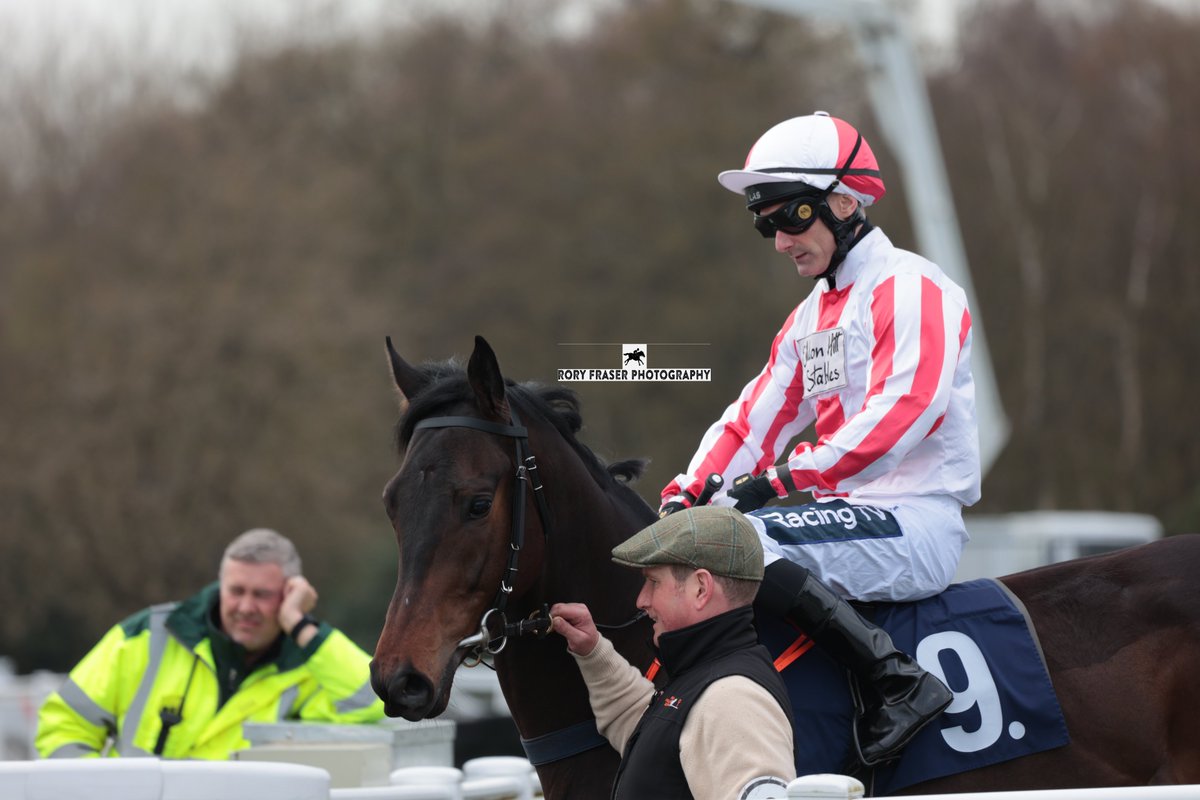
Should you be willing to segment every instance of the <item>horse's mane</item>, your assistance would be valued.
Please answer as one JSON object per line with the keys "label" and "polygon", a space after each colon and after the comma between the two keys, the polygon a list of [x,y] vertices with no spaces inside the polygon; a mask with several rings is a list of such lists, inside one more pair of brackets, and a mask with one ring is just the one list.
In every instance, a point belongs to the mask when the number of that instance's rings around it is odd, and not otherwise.
{"label": "horse's mane", "polygon": [[[579,398],[573,390],[530,382],[518,383],[505,378],[508,403],[515,404],[523,418],[532,414],[551,423],[584,464],[600,486],[607,489],[619,486],[637,497],[627,485],[642,475],[649,459],[639,458],[606,463],[576,437],[583,424]],[[430,379],[425,388],[413,397],[396,427],[396,444],[401,453],[407,448],[417,423],[455,404],[474,401],[474,394],[463,367],[456,359],[425,364],[418,369]]]}

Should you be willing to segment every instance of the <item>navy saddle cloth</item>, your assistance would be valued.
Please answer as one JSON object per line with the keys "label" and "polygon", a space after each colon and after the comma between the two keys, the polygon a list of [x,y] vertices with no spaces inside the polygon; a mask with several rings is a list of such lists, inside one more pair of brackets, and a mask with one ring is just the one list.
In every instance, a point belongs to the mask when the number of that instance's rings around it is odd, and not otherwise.
{"label": "navy saddle cloth", "polygon": [[[944,680],[956,697],[941,717],[924,728],[905,749],[900,760],[875,770],[874,793],[887,794],[921,782],[1066,745],[1070,738],[1039,648],[1024,614],[1006,588],[995,580],[985,579],[951,586],[938,596],[912,603],[866,605],[864,614],[889,632],[897,648],[915,657],[921,666]],[[782,671],[794,710],[797,775],[841,771],[851,762],[853,710],[847,672],[814,646]],[[796,641],[799,632],[787,622],[759,617],[757,623],[762,641],[776,657]]]}

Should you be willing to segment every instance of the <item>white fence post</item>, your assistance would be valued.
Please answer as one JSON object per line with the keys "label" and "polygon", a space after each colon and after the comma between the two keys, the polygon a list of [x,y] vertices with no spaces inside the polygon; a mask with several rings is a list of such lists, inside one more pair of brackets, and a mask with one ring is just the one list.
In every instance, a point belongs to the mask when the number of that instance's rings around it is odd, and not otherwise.
{"label": "white fence post", "polygon": [[462,771],[453,767],[429,766],[427,767],[406,767],[395,770],[389,775],[389,783],[394,786],[428,786],[447,787],[453,790],[452,800],[462,800],[462,792],[461,785],[463,777]]}
{"label": "white fence post", "polygon": [[464,784],[464,796],[469,796],[468,782],[494,778],[504,778],[512,782],[517,789],[516,800],[533,800],[533,767],[527,759],[514,756],[495,756],[470,759],[463,764]]}
{"label": "white fence post", "polygon": [[864,796],[864,785],[858,780],[848,776],[833,774],[814,774],[798,777],[788,785],[786,797],[790,800],[857,800]]}
{"label": "white fence post", "polygon": [[1200,796],[1200,785],[1175,785],[1171,786],[1147,786],[1109,787],[1078,789],[1057,789],[997,792],[978,792],[974,793],[909,796],[906,800],[1197,800]]}

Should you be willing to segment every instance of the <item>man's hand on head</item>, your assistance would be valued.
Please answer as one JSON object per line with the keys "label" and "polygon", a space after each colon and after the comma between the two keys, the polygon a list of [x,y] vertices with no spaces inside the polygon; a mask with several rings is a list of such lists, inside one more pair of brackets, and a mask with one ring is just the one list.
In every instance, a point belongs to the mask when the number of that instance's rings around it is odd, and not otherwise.
{"label": "man's hand on head", "polygon": [[[283,588],[283,598],[278,613],[278,622],[281,629],[289,635],[304,616],[314,609],[318,599],[318,594],[314,587],[302,576],[294,576],[287,579]],[[300,638],[297,643],[304,647],[317,632],[316,626],[309,625],[299,634]]]}

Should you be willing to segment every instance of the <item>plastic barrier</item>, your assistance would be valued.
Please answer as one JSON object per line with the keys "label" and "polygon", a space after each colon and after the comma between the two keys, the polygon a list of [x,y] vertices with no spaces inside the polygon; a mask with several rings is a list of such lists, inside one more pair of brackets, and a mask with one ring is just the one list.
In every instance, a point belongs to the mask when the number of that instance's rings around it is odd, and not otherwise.
{"label": "plastic barrier", "polygon": [[13,660],[0,655],[0,761],[32,759],[35,755],[34,742],[38,710],[48,695],[60,687],[66,676],[42,671],[27,675],[16,675]]}
{"label": "plastic barrier", "polygon": [[857,800],[864,796],[864,785],[859,781],[848,776],[833,774],[812,774],[798,777],[788,785],[785,797],[791,800],[799,799],[808,800]]}
{"label": "plastic barrier", "polygon": [[406,767],[395,770],[389,775],[389,783],[393,786],[416,787],[427,788],[431,787],[450,792],[445,796],[450,800],[463,800],[462,789],[463,772],[455,767],[432,766],[418,767]]}
{"label": "plastic barrier", "polygon": [[461,794],[456,786],[419,785],[417,786],[397,786],[354,788],[333,788],[330,793],[331,800],[459,800]]}
{"label": "plastic barrier", "polygon": [[[453,766],[456,723],[442,720],[425,720],[414,722],[398,719],[387,719],[375,724],[343,725],[288,721],[277,723],[246,723],[243,727],[251,748],[233,754],[237,759],[270,761],[274,760],[308,763],[330,770],[334,777],[333,787],[382,786],[387,784],[389,771],[410,766]],[[368,751],[374,747],[387,747],[387,752],[381,760]],[[336,763],[339,746],[345,756],[340,766]],[[318,752],[324,747],[328,753]]]}
{"label": "plastic barrier", "polygon": [[[393,771],[390,776],[390,783],[395,787],[429,789],[433,788],[452,793],[440,795],[455,800],[533,800],[540,795],[540,786],[530,763],[524,758],[503,756],[472,759],[464,763],[462,770],[444,767],[408,767]],[[336,800],[342,800],[343,795],[335,794]],[[378,797],[389,797],[383,793]]]}
{"label": "plastic barrier", "polygon": [[528,782],[515,777],[508,777],[496,777],[465,780],[462,785],[462,794],[463,800],[517,800],[522,797]]}
{"label": "plastic barrier", "polygon": [[0,763],[0,796],[6,800],[162,800],[317,800],[326,800],[330,797],[329,776],[325,771],[302,765],[191,761],[166,762],[151,758],[23,761]]}
{"label": "plastic barrier", "polygon": [[[485,789],[478,784],[484,780],[495,779],[504,779],[512,789],[509,795],[518,800],[534,800],[534,771],[529,761],[525,758],[506,756],[477,758],[466,761],[463,765],[464,783],[464,798],[469,797],[485,798],[483,794],[471,795],[471,791],[481,792]],[[471,783],[476,783],[476,787],[471,787]]]}
{"label": "plastic barrier", "polygon": [[[908,796],[906,800],[1195,800],[1200,797],[1200,785],[1182,785],[1178,786],[1157,786],[991,792]],[[863,797],[863,784],[856,779],[841,775],[820,774],[799,777],[789,784],[786,797],[790,800],[856,800]]]}
{"label": "plastic barrier", "polygon": [[951,795],[912,795],[906,800],[999,800],[1195,800],[1200,797],[1200,785],[1178,785],[1176,786],[1151,786],[1045,790],[967,793]]}

